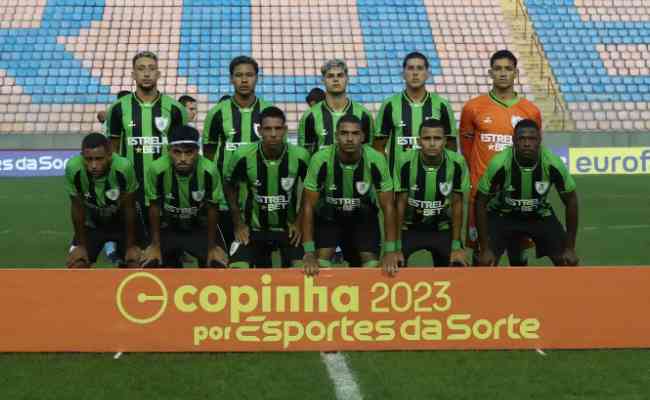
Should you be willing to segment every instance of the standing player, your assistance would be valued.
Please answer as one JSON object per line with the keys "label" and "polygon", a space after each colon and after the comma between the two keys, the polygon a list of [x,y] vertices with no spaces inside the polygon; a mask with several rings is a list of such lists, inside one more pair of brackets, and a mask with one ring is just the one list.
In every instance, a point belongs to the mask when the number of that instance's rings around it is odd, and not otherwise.
{"label": "standing player", "polygon": [[188,114],[188,124],[195,124],[197,119],[198,112],[198,108],[196,99],[191,96],[187,95],[183,95],[179,97],[178,102],[183,105],[186,109]]}
{"label": "standing player", "polygon": [[138,187],[134,169],[129,160],[112,153],[110,141],[103,135],[98,133],[92,133],[83,138],[81,154],[70,159],[66,166],[65,179],[66,191],[71,199],[71,213],[74,229],[73,247],[68,256],[67,267],[87,267],[94,264],[105,243],[112,241],[117,242],[117,251],[127,265],[138,265],[140,250],[136,243],[138,232],[142,237],[142,227],[136,227],[137,223],[134,195]]}
{"label": "standing player", "polygon": [[157,56],[151,52],[140,52],[133,57],[132,64],[133,69],[132,76],[136,84],[136,91],[122,97],[108,109],[106,122],[107,128],[107,134],[111,139],[114,151],[127,158],[133,163],[137,179],[140,184],[137,199],[140,210],[146,219],[146,213],[141,209],[144,205],[144,194],[146,190],[145,169],[155,160],[162,156],[167,146],[169,130],[187,123],[187,113],[184,107],[172,98],[158,91],[157,85],[160,75]]}
{"label": "standing player", "polygon": [[[469,166],[472,189],[469,201],[469,212],[467,244],[475,250],[476,255],[478,248],[474,209],[474,200],[479,181],[492,157],[498,152],[512,146],[513,129],[517,122],[523,119],[533,119],[541,128],[542,124],[540,110],[531,102],[518,96],[514,89],[514,85],[518,74],[516,57],[509,50],[500,50],[491,55],[489,75],[492,80],[492,89],[488,94],[479,96],[466,103],[462,110],[460,128],[461,135],[460,140],[462,152]],[[508,251],[510,265],[521,266],[526,265],[525,249],[531,245],[526,238],[514,238],[509,242]]]}
{"label": "standing player", "polygon": [[[288,267],[302,260],[303,255],[298,212],[298,189],[305,178],[308,166],[309,155],[305,149],[286,142],[287,127],[285,114],[278,108],[272,106],[262,111],[260,131],[261,141],[240,147],[232,156],[227,171],[224,175],[224,190],[229,202],[237,242],[241,243],[237,251],[231,254],[231,266],[247,268],[252,265],[259,267],[271,267],[263,264],[271,251],[280,248],[282,267]],[[242,219],[237,196],[239,185],[246,185],[249,194]]]}
{"label": "standing player", "polygon": [[383,153],[388,143],[387,155],[391,172],[395,171],[397,161],[402,153],[412,148],[417,148],[417,135],[421,124],[424,120],[431,119],[439,120],[443,124],[448,148],[456,151],[456,138],[457,134],[456,123],[453,111],[448,101],[435,93],[428,92],[425,85],[429,77],[429,62],[425,55],[418,52],[411,52],[403,59],[403,77],[405,84],[405,90],[390,97],[384,101],[377,115],[376,126],[376,135],[373,142],[373,147]]}
{"label": "standing player", "polygon": [[[225,171],[231,157],[237,147],[259,141],[258,130],[261,112],[272,104],[256,96],[255,90],[258,78],[259,66],[253,58],[246,56],[238,56],[232,60],[229,67],[231,83],[234,89],[234,93],[231,97],[221,100],[210,109],[204,123],[203,138],[203,153],[209,159],[214,161],[219,171]],[[233,227],[231,223],[232,219],[225,198],[220,205],[220,218],[225,239],[229,247],[234,239]],[[246,198],[246,192],[242,189],[239,200],[241,208]]]}
{"label": "standing player", "polygon": [[220,175],[211,161],[199,154],[199,132],[193,127],[187,125],[175,128],[170,134],[169,153],[153,162],[147,172],[147,197],[149,212],[151,243],[145,251],[143,264],[179,267],[183,266],[182,258],[184,251],[197,258],[199,267],[214,266],[225,266],[227,262],[222,238],[218,236],[218,203],[223,196]]}
{"label": "standing player", "polygon": [[361,121],[364,138],[364,143],[371,143],[373,131],[373,122],[371,113],[361,104],[353,101],[347,96],[348,70],[346,63],[342,60],[333,59],[328,61],[321,67],[322,81],[326,88],[325,99],[308,109],[302,116],[299,124],[298,137],[298,145],[304,147],[312,154],[319,150],[324,146],[333,144],[335,140],[334,135],[339,119],[345,115],[354,115]]}
{"label": "standing player", "polygon": [[463,194],[469,192],[470,186],[468,172],[464,158],[456,152],[446,149],[446,140],[444,124],[439,120],[427,119],[420,126],[417,142],[420,149],[408,151],[402,155],[395,180],[395,191],[397,195],[397,220],[401,233],[401,246],[406,265],[412,253],[424,249],[432,253],[434,266],[467,265],[461,239],[461,233],[463,222]]}
{"label": "standing player", "polygon": [[316,153],[310,162],[303,195],[303,246],[305,253],[303,260],[306,273],[310,275],[317,274],[319,266],[328,266],[338,243],[356,252],[363,266],[377,266],[380,248],[380,232],[378,220],[378,204],[382,211],[385,235],[384,254],[381,263],[384,271],[391,275],[397,272],[398,265],[403,259],[397,249],[393,184],[384,156],[370,147],[363,145],[364,137],[361,120],[353,115],[345,115],[338,121],[335,146],[328,146]]}
{"label": "standing player", "polygon": [[[575,183],[561,159],[541,144],[541,134],[539,126],[532,120],[526,119],[517,123],[514,130],[514,146],[506,149],[492,158],[486,172],[480,180],[476,201],[477,226],[480,245],[479,266],[496,266],[511,238],[523,235],[531,237],[537,247],[537,258],[548,256],[555,265],[570,266],[579,264],[575,249],[578,221],[578,203]],[[555,186],[565,206],[566,232],[555,215],[547,199],[551,186]]]}

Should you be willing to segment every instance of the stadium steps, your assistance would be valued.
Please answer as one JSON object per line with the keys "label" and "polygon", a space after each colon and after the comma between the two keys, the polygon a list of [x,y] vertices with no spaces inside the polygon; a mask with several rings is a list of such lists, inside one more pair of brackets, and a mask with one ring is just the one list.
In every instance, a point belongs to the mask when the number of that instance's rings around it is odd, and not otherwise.
{"label": "stadium steps", "polygon": [[[549,62],[544,54],[541,58],[535,47],[540,46],[538,40],[530,34],[533,30],[532,23],[527,14],[522,15],[521,9],[517,9],[521,4],[519,0],[501,0],[501,7],[506,21],[510,24],[513,42],[520,56],[520,67],[528,71],[529,82],[535,97],[535,101],[542,113],[543,124],[546,131],[566,131],[575,129],[576,124],[560,91],[556,79],[551,71]],[[549,84],[559,94],[555,97],[549,89]]]}

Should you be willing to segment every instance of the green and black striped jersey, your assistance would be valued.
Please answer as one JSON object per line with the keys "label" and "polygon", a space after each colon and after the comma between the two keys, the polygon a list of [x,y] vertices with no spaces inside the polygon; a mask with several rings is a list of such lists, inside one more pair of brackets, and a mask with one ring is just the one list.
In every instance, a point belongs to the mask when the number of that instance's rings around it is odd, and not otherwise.
{"label": "green and black striped jersey", "polygon": [[212,162],[203,156],[199,156],[194,171],[189,175],[185,176],[177,174],[174,169],[171,158],[165,155],[152,163],[147,172],[147,179],[148,183],[146,195],[147,205],[153,202],[159,202],[162,214],[161,223],[162,228],[168,227],[178,230],[191,230],[198,227],[205,227],[207,223],[207,216],[206,207],[207,203],[219,204],[223,197],[221,177],[218,171]]}
{"label": "green and black striped jersey", "polygon": [[83,157],[79,155],[70,159],[66,165],[65,176],[65,189],[70,197],[81,197],[86,211],[86,226],[98,228],[109,226],[113,228],[122,224],[119,204],[120,194],[125,193],[135,193],[139,186],[132,163],[126,158],[113,154],[110,167],[107,173],[102,178],[95,178],[86,171]]}
{"label": "green and black striped jersey", "polygon": [[106,123],[106,134],[112,138],[120,138],[119,154],[127,158],[133,163],[138,180],[146,190],[145,171],[152,162],[167,151],[168,135],[172,128],[187,124],[188,116],[185,107],[169,96],[160,94],[158,98],[152,102],[142,102],[134,92],[119,99],[111,105],[107,112]]}
{"label": "green and black striped jersey", "polygon": [[467,193],[470,189],[470,185],[468,169],[464,158],[457,153],[444,149],[442,163],[437,167],[425,165],[422,160],[421,151],[413,149],[403,153],[401,160],[399,160],[398,173],[395,178],[395,192],[408,192],[408,201],[403,223],[405,228],[424,226],[430,226],[437,230],[445,230],[450,228],[452,195],[454,192],[461,193]]}
{"label": "green and black striped jersey", "polygon": [[479,182],[478,191],[484,194],[496,195],[488,204],[489,210],[529,217],[534,216],[542,217],[551,215],[552,209],[547,199],[551,186],[555,186],[558,193],[567,193],[576,190],[576,184],[562,160],[545,147],[541,146],[539,159],[536,165],[532,167],[521,167],[514,156],[515,152],[513,147],[508,148],[495,155],[489,163],[487,170]]}
{"label": "green and black striped jersey", "polygon": [[235,186],[242,184],[248,188],[249,195],[246,202],[244,212],[244,219],[251,229],[258,231],[265,230],[285,230],[288,223],[296,222],[298,190],[301,186],[299,182],[304,182],[307,172],[309,155],[305,149],[288,143],[280,159],[268,160],[263,153],[261,142],[257,142],[238,148],[232,156],[224,177],[225,181]]}
{"label": "green and black striped jersey", "polygon": [[339,120],[343,115],[350,114],[360,118],[362,125],[362,130],[365,135],[364,143],[371,143],[374,131],[372,115],[364,106],[348,99],[348,103],[344,110],[340,112],[336,112],[329,107],[326,101],[322,101],[309,108],[302,116],[299,124],[298,137],[298,144],[306,149],[312,154],[319,150],[324,146],[330,145],[335,142],[334,137],[336,126]]}
{"label": "green and black striped jersey", "polygon": [[367,216],[376,217],[378,209],[377,192],[393,192],[393,183],[384,155],[364,144],[361,158],[356,164],[343,164],[339,158],[336,146],[329,146],[317,152],[311,159],[305,183],[305,189],[315,192],[320,192],[320,197],[315,211],[320,217],[331,220],[353,216]]}
{"label": "green and black striped jersey", "polygon": [[397,167],[396,162],[404,151],[418,148],[417,139],[420,126],[425,119],[439,119],[444,126],[446,136],[457,137],[457,128],[453,110],[448,100],[434,93],[428,92],[421,103],[415,102],[409,98],[405,91],[388,98],[383,102],[377,115],[375,138],[388,138],[387,153],[391,172]]}

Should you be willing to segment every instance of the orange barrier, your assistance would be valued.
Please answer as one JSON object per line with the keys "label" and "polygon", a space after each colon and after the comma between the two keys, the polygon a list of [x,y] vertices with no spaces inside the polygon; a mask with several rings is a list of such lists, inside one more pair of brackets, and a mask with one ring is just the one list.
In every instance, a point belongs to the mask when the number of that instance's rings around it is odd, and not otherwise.
{"label": "orange barrier", "polygon": [[165,352],[184,351],[286,351],[471,349],[570,348],[621,348],[650,347],[650,320],[646,317],[650,304],[650,267],[602,267],[592,268],[405,269],[392,279],[373,269],[324,269],[316,279],[307,278],[298,270],[50,270],[18,269],[0,270],[0,351]]}

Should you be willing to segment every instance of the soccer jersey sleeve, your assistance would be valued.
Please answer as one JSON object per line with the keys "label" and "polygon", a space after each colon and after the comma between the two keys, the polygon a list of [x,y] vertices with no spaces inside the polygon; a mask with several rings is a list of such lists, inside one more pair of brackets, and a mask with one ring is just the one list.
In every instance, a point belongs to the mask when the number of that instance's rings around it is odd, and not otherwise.
{"label": "soccer jersey sleeve", "polygon": [[128,193],[135,193],[138,189],[139,185],[133,165],[128,159],[122,159],[121,161],[123,164],[120,169],[122,173],[125,178],[125,191]]}
{"label": "soccer jersey sleeve", "polygon": [[472,164],[470,158],[475,136],[474,117],[474,109],[471,103],[466,103],[463,107],[461,114],[460,129],[459,128],[461,152],[468,164]]}
{"label": "soccer jersey sleeve", "polygon": [[243,148],[241,146],[233,155],[230,160],[227,167],[224,172],[224,180],[229,183],[236,184],[245,181],[246,177],[246,157],[242,157],[242,152]]}
{"label": "soccer jersey sleeve", "polygon": [[147,183],[145,186],[145,193],[146,201],[147,205],[158,200],[162,194],[157,191],[159,191],[158,182],[159,176],[155,167],[154,169],[154,165],[150,165],[146,171],[146,179]]}
{"label": "soccer jersey sleeve", "polygon": [[376,191],[383,192],[393,191],[394,187],[392,177],[389,171],[388,163],[385,158],[375,151],[373,149],[370,157],[371,165],[371,171],[373,183]]}
{"label": "soccer jersey sleeve", "polygon": [[119,138],[123,135],[122,117],[122,113],[121,104],[119,101],[112,104],[108,109],[106,113],[106,118],[105,122],[106,128],[106,136],[111,137]]}
{"label": "soccer jersey sleeve", "polygon": [[559,193],[569,193],[575,191],[576,185],[574,178],[570,174],[568,169],[559,157],[553,155],[551,159],[551,163],[549,166],[549,172],[551,183],[555,185],[556,188]]}
{"label": "soccer jersey sleeve", "polygon": [[447,136],[456,137],[458,133],[455,117],[453,110],[449,102],[445,99],[443,99],[441,104],[440,111],[440,118],[442,123],[445,127],[445,135]]}
{"label": "soccer jersey sleeve", "polygon": [[362,130],[365,136],[365,143],[372,143],[374,136],[374,128],[373,119],[371,114],[364,106],[362,113],[361,121],[362,125]]}
{"label": "soccer jersey sleeve", "polygon": [[77,175],[80,170],[80,156],[72,158],[66,165],[65,172],[65,181],[64,185],[65,191],[69,196],[74,197],[79,195],[75,181]]}
{"label": "soccer jersey sleeve", "polygon": [[308,109],[302,116],[299,124],[298,135],[298,145],[304,148],[312,153],[317,143],[317,137],[315,127],[315,121],[313,113]]}
{"label": "soccer jersey sleeve", "polygon": [[468,193],[470,189],[470,185],[469,172],[465,160],[459,157],[453,161],[455,166],[454,170],[453,185],[453,191],[464,193]]}
{"label": "soccer jersey sleeve", "polygon": [[322,152],[318,152],[311,160],[307,172],[306,179],[305,177],[304,187],[309,190],[314,192],[318,192],[322,189],[326,179],[327,175],[327,158],[326,153]]}
{"label": "soccer jersey sleeve", "polygon": [[486,171],[479,181],[478,191],[484,194],[495,194],[498,187],[502,187],[505,179],[505,168],[502,161],[502,157],[495,156],[490,162]]}
{"label": "soccer jersey sleeve", "polygon": [[222,119],[222,115],[221,110],[219,105],[223,103],[219,103],[211,108],[204,122],[204,127],[203,131],[202,140],[203,144],[218,144],[224,134],[223,129]]}
{"label": "soccer jersey sleeve", "polygon": [[181,104],[175,101],[172,106],[171,115],[171,124],[170,131],[176,127],[186,125],[189,121],[189,116],[186,108]]}
{"label": "soccer jersey sleeve", "polygon": [[216,164],[211,163],[210,162],[211,166],[208,171],[212,181],[211,183],[212,189],[209,195],[208,202],[215,204],[219,204],[223,200],[225,196],[223,190],[222,183],[222,179]]}
{"label": "soccer jersey sleeve", "polygon": [[375,128],[375,132],[374,137],[379,138],[385,138],[389,137],[392,132],[394,127],[392,117],[392,108],[390,99],[389,99],[383,103],[380,108],[376,118]]}

